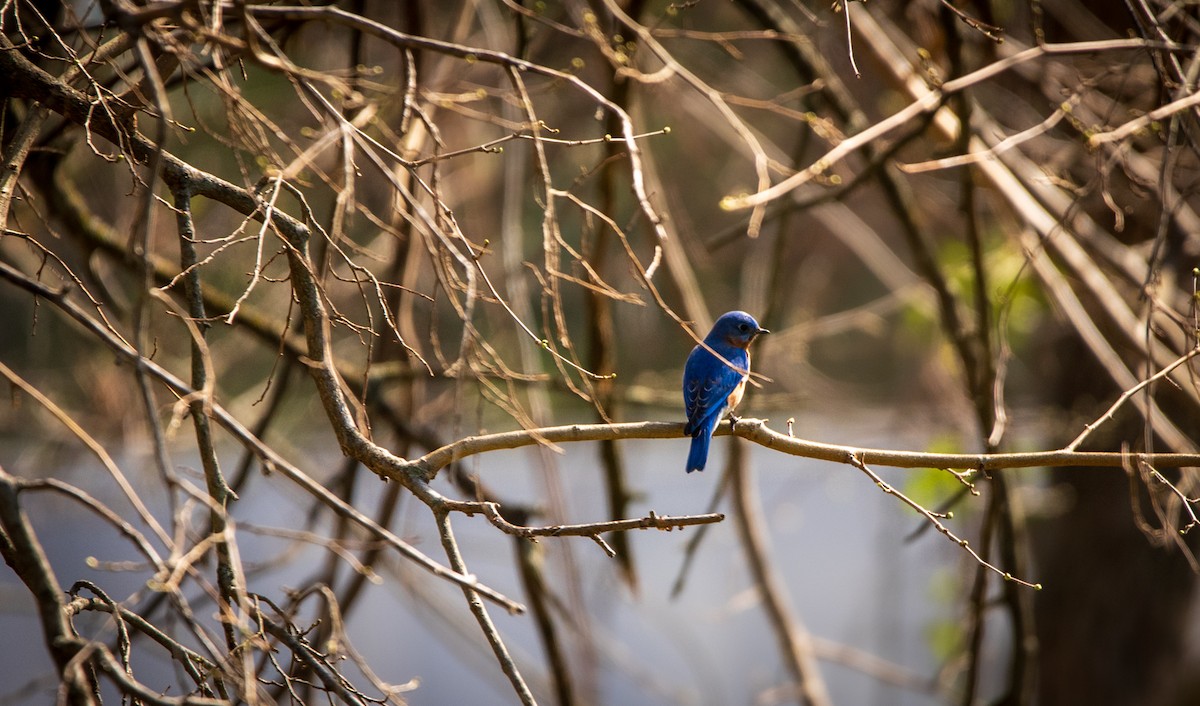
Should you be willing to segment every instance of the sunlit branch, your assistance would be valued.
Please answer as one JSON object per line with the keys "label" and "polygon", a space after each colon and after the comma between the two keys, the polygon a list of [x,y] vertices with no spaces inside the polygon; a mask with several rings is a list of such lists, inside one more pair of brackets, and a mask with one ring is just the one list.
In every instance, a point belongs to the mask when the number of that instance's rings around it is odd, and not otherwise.
{"label": "sunlit branch", "polygon": [[[732,432],[730,422],[721,422],[714,435],[733,434],[769,449],[789,455],[853,465],[854,459],[871,465],[915,469],[929,468],[986,471],[1010,468],[1072,467],[1071,466],[1121,469],[1131,456],[1161,467],[1182,467],[1200,465],[1200,453],[1151,453],[1085,452],[1064,450],[1000,453],[940,453],[868,448],[808,441],[772,430],[760,419],[740,418]],[[424,477],[431,478],[451,463],[477,454],[544,443],[560,444],[602,440],[683,438],[683,422],[631,422],[611,424],[583,424],[514,431],[466,437],[407,462]]]}
{"label": "sunlit branch", "polygon": [[987,149],[969,152],[965,154],[917,163],[897,164],[898,168],[907,173],[920,173],[969,165],[997,157],[1007,151],[1046,133],[1069,116],[1071,108],[1081,100],[1081,95],[1075,95],[1066,101],[1045,119],[1038,124],[1020,132],[1006,137]]}
{"label": "sunlit branch", "polygon": [[834,5],[843,13],[845,21],[845,30],[847,46],[847,51],[850,65],[856,77],[861,78],[861,73],[857,65],[854,52],[853,41],[853,33],[849,7],[851,0],[841,0],[840,5]]}
{"label": "sunlit branch", "polygon": [[722,207],[731,210],[759,207],[792,191],[827,171],[835,164],[922,114],[937,111],[947,97],[991,79],[1017,66],[1049,55],[1084,54],[1145,48],[1148,44],[1142,39],[1118,39],[1034,46],[1013,56],[1002,59],[931,90],[893,115],[874,123],[868,128],[844,140],[801,171],[768,188],[747,196],[729,196],[722,200]]}
{"label": "sunlit branch", "polygon": [[1200,104],[1200,91],[1178,99],[1140,116],[1112,130],[1094,134],[1088,137],[1089,146],[1094,147],[1104,143],[1119,141],[1148,126],[1152,123]]}
{"label": "sunlit branch", "polygon": [[1152,469],[1150,472],[1151,477],[1163,484],[1178,498],[1182,506],[1190,519],[1189,522],[1178,530],[1179,534],[1185,534],[1195,527],[1200,525],[1200,517],[1197,516],[1196,505],[1200,504],[1200,498],[1194,498],[1190,497],[1181,491],[1178,486],[1170,481],[1157,470]]}

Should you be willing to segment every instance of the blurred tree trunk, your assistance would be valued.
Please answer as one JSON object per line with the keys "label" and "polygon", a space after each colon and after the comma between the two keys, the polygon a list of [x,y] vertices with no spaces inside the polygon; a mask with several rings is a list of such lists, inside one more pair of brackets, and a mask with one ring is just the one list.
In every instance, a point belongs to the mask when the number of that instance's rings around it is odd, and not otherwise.
{"label": "blurred tree trunk", "polygon": [[1176,703],[1173,697],[1189,668],[1183,648],[1191,601],[1195,588],[1195,575],[1177,548],[1153,546],[1135,525],[1130,500],[1130,484],[1124,476],[1100,469],[1057,470],[1050,478],[1071,492],[1071,508],[1055,519],[1035,525],[1035,549],[1044,586],[1036,601],[1040,664],[1039,703],[1045,706],[1073,704],[1158,705]]}
{"label": "blurred tree trunk", "polygon": [[[1037,698],[1040,705],[1103,704],[1114,706],[1163,706],[1196,702],[1183,699],[1182,689],[1195,669],[1185,650],[1196,586],[1196,574],[1170,534],[1174,528],[1150,529],[1155,519],[1146,493],[1166,492],[1157,484],[1147,485],[1141,480],[1106,468],[1054,469],[1047,478],[1053,496],[1064,499],[1063,509],[1031,525],[1039,577],[1045,588],[1037,594],[1035,606],[1041,676]],[[1062,418],[1098,418],[1108,401],[1121,393],[1107,384],[1103,370],[1083,344],[1074,336],[1052,341],[1046,374],[1059,382],[1054,392]],[[1143,433],[1141,420],[1131,412],[1116,419],[1106,435],[1094,439],[1093,450],[1121,451],[1120,440],[1138,439]]]}

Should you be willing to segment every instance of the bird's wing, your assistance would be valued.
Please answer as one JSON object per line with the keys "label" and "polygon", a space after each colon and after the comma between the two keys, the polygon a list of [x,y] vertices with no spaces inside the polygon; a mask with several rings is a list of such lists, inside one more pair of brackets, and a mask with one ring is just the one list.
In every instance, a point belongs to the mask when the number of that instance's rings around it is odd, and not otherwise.
{"label": "bird's wing", "polygon": [[[689,356],[685,369],[683,392],[688,420],[686,432],[691,433],[722,411],[730,394],[736,389],[744,376],[718,359],[702,347],[697,346]],[[747,365],[745,351],[735,348],[729,351],[718,351],[733,364],[744,369]]]}

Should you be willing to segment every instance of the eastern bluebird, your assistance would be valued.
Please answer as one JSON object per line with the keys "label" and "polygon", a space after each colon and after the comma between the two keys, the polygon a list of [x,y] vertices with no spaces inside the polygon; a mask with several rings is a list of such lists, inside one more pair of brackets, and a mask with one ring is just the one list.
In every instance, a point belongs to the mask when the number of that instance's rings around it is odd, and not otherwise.
{"label": "eastern bluebird", "polygon": [[700,345],[693,348],[685,365],[683,381],[683,394],[688,420],[683,432],[692,438],[686,469],[688,473],[705,468],[712,433],[727,411],[733,411],[741,401],[750,369],[749,346],[758,335],[768,333],[751,315],[742,311],[733,311],[720,316],[703,342],[728,362],[724,362]]}

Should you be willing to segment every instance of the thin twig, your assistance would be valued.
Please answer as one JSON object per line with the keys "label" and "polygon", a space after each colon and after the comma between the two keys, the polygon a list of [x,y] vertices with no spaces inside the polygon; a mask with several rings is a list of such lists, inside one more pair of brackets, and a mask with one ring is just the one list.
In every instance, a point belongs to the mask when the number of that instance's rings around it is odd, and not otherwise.
{"label": "thin twig", "polygon": [[981,566],[1000,576],[1006,581],[1012,581],[1024,586],[1038,590],[1042,588],[1040,583],[1031,583],[1002,570],[983,558],[970,546],[968,541],[959,537],[943,524],[941,520],[950,518],[950,514],[936,513],[927,509],[884,481],[873,471],[869,467],[860,456],[852,454],[845,460],[850,464],[862,471],[871,478],[884,493],[895,496],[907,505],[922,515],[933,525],[936,530],[958,545],[974,558]]}
{"label": "thin twig", "polygon": [[106,449],[65,411],[33,385],[26,381],[4,363],[0,361],[0,375],[19,388],[41,405],[88,448],[96,457],[111,476],[143,522],[150,528],[165,546],[170,546],[172,541],[163,528],[142,501],[140,497]]}
{"label": "thin twig", "polygon": [[1125,390],[1103,415],[1092,422],[1087,424],[1077,437],[1063,448],[1067,451],[1075,451],[1092,432],[1103,423],[1111,419],[1122,405],[1141,390],[1166,377],[1176,368],[1186,363],[1200,353],[1200,346],[1191,350],[1152,376]]}
{"label": "thin twig", "polygon": [[958,17],[963,23],[997,43],[1003,42],[1003,38],[1001,35],[1005,30],[1001,27],[989,24],[969,15],[962,10],[955,6],[951,0],[940,0],[941,4]]}
{"label": "thin twig", "polygon": [[861,78],[861,73],[856,63],[853,45],[853,34],[849,7],[851,0],[841,0],[841,10],[845,17],[845,22],[847,46],[849,61],[856,78]]}
{"label": "thin twig", "polygon": [[1151,469],[1150,473],[1152,477],[1168,487],[1169,490],[1180,500],[1183,507],[1190,518],[1188,524],[1178,530],[1179,534],[1185,534],[1195,527],[1200,525],[1200,519],[1197,515],[1195,507],[1200,502],[1200,498],[1193,498],[1188,496],[1179,489],[1175,484],[1170,481],[1157,470]]}
{"label": "thin twig", "polygon": [[[470,609],[490,645],[497,660],[524,706],[536,706],[536,700],[517,667],[477,592],[470,587],[463,584],[462,588]],[[441,541],[451,567],[461,574],[467,574],[467,568],[452,529],[448,512],[434,512]]]}

